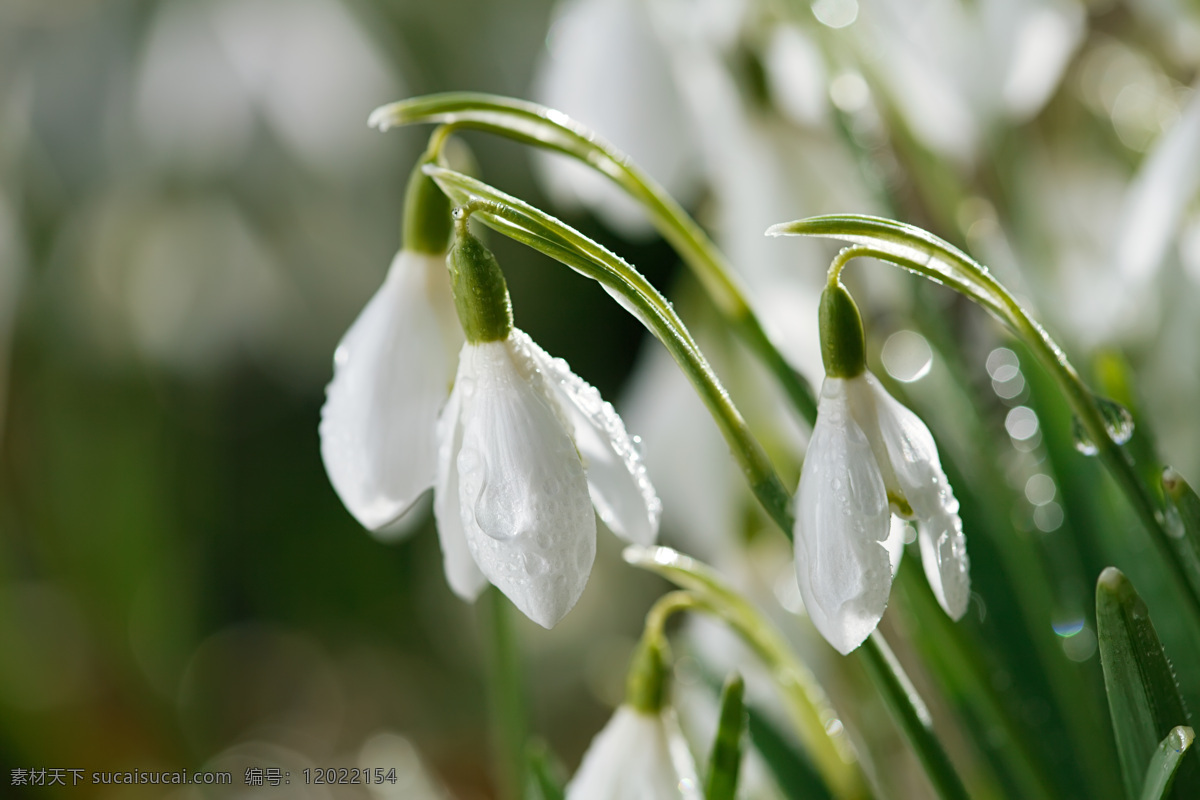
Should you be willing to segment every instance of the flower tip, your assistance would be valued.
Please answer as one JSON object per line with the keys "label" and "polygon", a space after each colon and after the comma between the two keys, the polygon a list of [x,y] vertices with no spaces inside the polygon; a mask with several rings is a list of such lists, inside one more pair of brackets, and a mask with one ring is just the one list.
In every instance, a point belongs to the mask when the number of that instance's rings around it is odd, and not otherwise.
{"label": "flower tip", "polygon": [[764,234],[766,236],[776,237],[786,235],[789,233],[788,227],[791,223],[778,223],[769,227]]}
{"label": "flower tip", "polygon": [[509,595],[515,606],[531,620],[547,630],[551,629],[561,621],[574,606],[578,596],[570,597],[565,594],[551,593],[546,593],[536,597],[527,597]]}
{"label": "flower tip", "polygon": [[370,114],[368,118],[368,127],[377,129],[384,133],[392,127],[392,121],[390,112],[393,104],[385,104],[374,109]]}
{"label": "flower tip", "polygon": [[878,625],[879,619],[875,619],[872,623],[865,620],[857,620],[845,622],[836,630],[820,631],[830,644],[843,656],[848,655],[862,645],[865,640],[874,632]]}

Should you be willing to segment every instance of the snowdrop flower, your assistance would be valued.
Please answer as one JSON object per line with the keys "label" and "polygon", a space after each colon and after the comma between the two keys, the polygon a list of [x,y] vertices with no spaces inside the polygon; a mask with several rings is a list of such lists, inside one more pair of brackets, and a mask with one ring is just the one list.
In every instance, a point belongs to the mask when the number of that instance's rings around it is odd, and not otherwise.
{"label": "snowdrop flower", "polygon": [[[449,586],[462,598],[473,601],[490,580],[535,622],[550,628],[572,608],[585,586],[595,554],[595,508],[609,528],[632,543],[651,544],[656,539],[661,506],[634,444],[611,406],[561,360],[552,358],[513,325],[504,277],[490,252],[466,231],[466,218],[460,214],[457,238],[447,258],[442,258],[451,229],[449,204],[417,165],[406,201],[405,248],[396,258],[386,280],[339,344],[320,427],[322,457],[334,488],[353,515],[370,531],[391,531],[409,526],[408,512],[427,488],[435,487],[434,508]],[[455,376],[454,352],[461,347]]]}
{"label": "snowdrop flower", "polygon": [[968,560],[956,501],[941,467],[933,437],[920,419],[888,394],[865,367],[863,326],[856,306],[841,282],[831,282],[822,295],[820,310],[822,350],[827,375],[821,390],[817,419],[802,470],[796,499],[795,554],[798,581],[806,608],[816,628],[839,652],[846,654],[858,647],[877,625],[885,610],[896,564],[889,556],[889,531],[901,529],[890,525],[889,507],[900,516],[916,520],[921,556],[926,576],[942,608],[955,620],[963,617],[969,597]]}
{"label": "snowdrop flower", "polygon": [[576,774],[566,788],[566,800],[701,800],[702,792],[694,760],[671,708],[665,705],[667,671],[661,646],[644,640],[635,655],[629,674],[626,700],[591,743]]}
{"label": "snowdrop flower", "polygon": [[698,800],[702,797],[698,777],[690,753],[674,718],[669,711],[645,712],[623,703],[591,743],[575,776],[567,787],[566,800],[664,800],[677,799]]}
{"label": "snowdrop flower", "polygon": [[513,327],[510,303],[502,272],[491,253],[467,231],[465,214],[458,214],[456,239],[448,259],[457,310],[466,336],[453,389],[437,426],[438,457],[434,507],[451,586],[465,598],[474,598],[482,584],[479,574],[495,585],[529,618],[549,629],[573,607],[586,583],[595,554],[595,509],[610,530],[633,543],[648,544],[656,539],[661,506],[637,450],[615,411],[561,359],[551,358],[523,332]]}
{"label": "snowdrop flower", "polygon": [[435,480],[437,453],[435,426],[453,376],[455,355],[463,340],[456,318],[444,261],[451,228],[449,203],[418,165],[410,181],[406,202],[403,249],[395,256],[384,282],[348,330],[335,351],[334,373],[321,414],[320,434],[322,458],[333,487],[349,511],[371,532],[401,532],[414,521],[406,514]]}

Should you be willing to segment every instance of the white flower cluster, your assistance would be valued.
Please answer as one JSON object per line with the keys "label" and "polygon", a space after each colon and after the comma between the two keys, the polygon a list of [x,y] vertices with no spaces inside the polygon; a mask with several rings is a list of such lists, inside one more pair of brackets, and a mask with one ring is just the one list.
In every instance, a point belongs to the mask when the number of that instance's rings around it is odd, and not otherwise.
{"label": "white flower cluster", "polygon": [[405,527],[407,513],[428,487],[435,490],[434,508],[449,586],[464,599],[474,600],[488,581],[497,586],[530,618],[549,629],[575,605],[590,574],[595,552],[595,509],[611,531],[632,543],[651,544],[656,538],[661,507],[635,445],[614,409],[560,359],[552,358],[516,327],[503,340],[462,343],[455,375],[454,352],[461,339],[443,258],[404,250],[396,258],[383,285],[350,328],[338,348],[320,427],[322,457],[335,489],[351,513],[370,531]]}

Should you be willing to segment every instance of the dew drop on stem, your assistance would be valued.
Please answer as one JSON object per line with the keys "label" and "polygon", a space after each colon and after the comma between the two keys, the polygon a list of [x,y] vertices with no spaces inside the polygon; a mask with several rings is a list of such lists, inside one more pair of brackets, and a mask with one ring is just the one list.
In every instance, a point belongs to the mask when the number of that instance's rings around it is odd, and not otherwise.
{"label": "dew drop on stem", "polygon": [[[1134,422],[1131,414],[1125,407],[1107,398],[1095,397],[1095,401],[1102,418],[1106,433],[1113,443],[1120,445],[1127,443],[1133,434]],[[1090,435],[1077,415],[1072,417],[1072,434],[1075,447],[1081,453],[1087,456],[1095,456],[1099,451],[1097,444]]]}

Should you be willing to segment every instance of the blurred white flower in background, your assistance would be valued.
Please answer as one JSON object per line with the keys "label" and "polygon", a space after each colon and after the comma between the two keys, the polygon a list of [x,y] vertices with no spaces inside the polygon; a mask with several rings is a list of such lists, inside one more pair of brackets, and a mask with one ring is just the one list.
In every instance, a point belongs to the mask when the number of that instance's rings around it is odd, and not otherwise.
{"label": "blurred white flower in background", "polygon": [[906,0],[902,2],[865,1],[855,24],[844,29],[868,77],[886,90],[911,129],[930,149],[965,166],[976,158],[988,128],[1027,121],[1039,111],[1058,85],[1068,62],[1084,33],[1084,9],[1074,0],[988,0],[970,5],[951,0]]}
{"label": "blurred white flower in background", "polygon": [[[672,80],[666,54],[651,28],[646,0],[572,0],[559,5],[547,38],[547,51],[535,77],[532,93],[535,100],[575,118],[616,145],[681,202],[688,203],[698,190],[698,168],[694,137]],[[651,229],[642,209],[606,178],[585,166],[561,157],[538,152],[535,162],[551,196],[564,207],[585,205],[620,232],[645,237]]]}
{"label": "blurred white flower in background", "polygon": [[96,316],[95,323],[110,347],[126,334],[142,355],[183,371],[212,369],[234,355],[268,357],[279,344],[279,324],[286,308],[295,301],[294,291],[274,255],[236,206],[221,197],[200,197],[164,203],[147,194],[133,193],[102,206],[89,227],[90,247],[86,257],[86,282],[77,288],[82,308]]}
{"label": "blurred white flower in background", "polygon": [[147,40],[137,82],[137,120],[150,147],[161,157],[211,169],[235,167],[245,155],[256,119],[262,117],[275,137],[308,166],[336,178],[367,167],[372,152],[384,146],[361,122],[380,101],[405,92],[397,75],[342,4],[334,0],[192,0],[162,4],[156,15]]}
{"label": "blurred white flower in background", "polygon": [[695,764],[670,707],[657,712],[647,712],[622,704],[590,744],[579,768],[566,789],[566,800],[700,800],[703,795]]}

